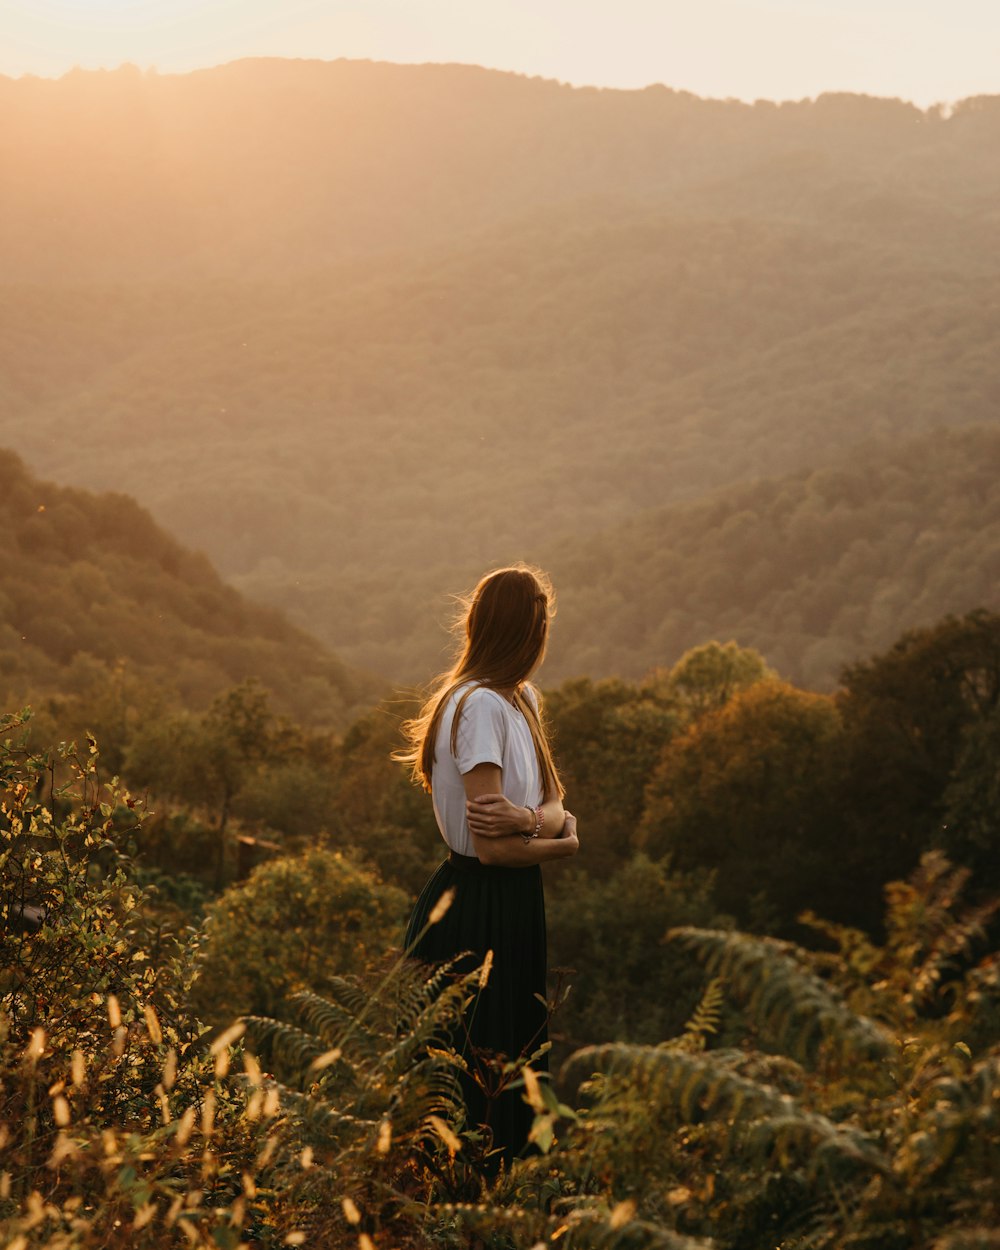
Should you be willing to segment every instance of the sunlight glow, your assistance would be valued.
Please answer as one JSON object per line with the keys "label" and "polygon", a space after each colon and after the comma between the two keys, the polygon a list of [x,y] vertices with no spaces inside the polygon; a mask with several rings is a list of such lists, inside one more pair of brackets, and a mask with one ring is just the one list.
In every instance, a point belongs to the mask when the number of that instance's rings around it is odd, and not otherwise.
{"label": "sunlight glow", "polygon": [[639,88],[653,82],[714,96],[797,98],[833,89],[902,96],[923,104],[1000,91],[1000,7],[991,0],[952,0],[946,12],[931,0],[695,0],[291,0],[0,0],[0,73],[58,75],[75,66],[112,68],[125,61],[164,72],[181,72],[246,56],[365,58],[403,62],[458,61],[584,84]]}

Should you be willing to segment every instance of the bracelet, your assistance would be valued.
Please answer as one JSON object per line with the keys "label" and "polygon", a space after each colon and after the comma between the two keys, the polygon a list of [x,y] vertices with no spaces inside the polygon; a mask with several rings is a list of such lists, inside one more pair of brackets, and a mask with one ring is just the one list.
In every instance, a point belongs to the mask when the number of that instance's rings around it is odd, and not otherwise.
{"label": "bracelet", "polygon": [[538,837],[544,825],[545,815],[542,805],[538,805],[534,809],[530,809],[533,813],[535,817],[535,825],[534,830],[530,833],[522,833],[521,836],[526,846],[532,840]]}

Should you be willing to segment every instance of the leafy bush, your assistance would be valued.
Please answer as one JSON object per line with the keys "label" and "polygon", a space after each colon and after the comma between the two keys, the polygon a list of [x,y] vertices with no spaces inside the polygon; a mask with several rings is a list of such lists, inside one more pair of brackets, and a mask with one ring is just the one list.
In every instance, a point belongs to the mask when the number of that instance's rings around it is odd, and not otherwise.
{"label": "leafy bush", "polygon": [[[6,717],[0,754],[0,894],[3,920],[0,943],[0,1123],[5,1169],[0,1177],[0,1214],[14,1246],[80,1247],[177,1244],[235,1246],[244,1215],[240,1176],[251,1164],[260,1131],[242,1117],[244,1099],[221,1083],[229,1056],[224,1046],[213,1055],[200,1041],[202,1027],[184,1008],[191,975],[180,936],[159,929],[154,960],[146,943],[150,918],[123,845],[131,835],[133,800],[98,781],[96,744],[92,739],[83,755],[68,747],[58,760],[28,754],[18,743],[24,718]],[[58,791],[52,782],[58,765],[70,778]]]}
{"label": "leafy bush", "polygon": [[232,887],[207,908],[206,924],[197,959],[198,979],[193,988],[192,1005],[209,1020],[226,1024],[240,1014],[278,1015],[290,994],[304,988],[322,990],[332,976],[361,972],[401,938],[408,900],[401,890],[381,882],[373,872],[341,852],[315,847],[298,856],[273,860],[257,867],[245,883]]}
{"label": "leafy bush", "polygon": [[[3,909],[0,1027],[0,1227],[11,1250],[159,1250],[170,1245],[216,1250],[300,1244],[318,1229],[325,1245],[357,1247],[380,1223],[393,1221],[394,1245],[425,1245],[426,1206],[411,1195],[454,1168],[455,1060],[443,1043],[457,1014],[466,1006],[477,972],[450,983],[446,970],[429,978],[400,958],[379,985],[327,978],[333,998],[302,991],[286,1004],[299,1023],[252,1019],[260,1051],[288,1083],[275,1080],[242,1041],[243,1023],[207,1032],[186,1002],[195,968],[182,934],[172,934],[136,879],[124,847],[133,830],[119,827],[133,800],[99,784],[94,742],[82,757],[65,753],[72,781],[43,804],[40,795],[55,763],[18,748],[16,718],[4,719],[0,747],[0,886]],[[356,920],[374,921],[366,936],[383,934],[403,897],[337,854],[317,852],[300,860],[271,865],[247,885],[250,899],[306,898],[318,922],[322,901],[340,903],[339,927],[318,925],[284,947],[299,959],[283,975],[288,983],[306,974],[305,953],[333,932],[346,952]],[[241,912],[233,891],[216,904],[216,915],[236,926]],[[274,973],[262,956],[256,966],[265,980]],[[210,952],[222,926],[218,924],[200,953]]]}
{"label": "leafy bush", "polygon": [[605,880],[581,873],[566,874],[547,900],[550,967],[572,967],[571,989],[554,1022],[571,1047],[598,1041],[658,1042],[680,1030],[699,997],[701,979],[698,970],[682,952],[663,944],[667,930],[682,924],[718,925],[724,923],[712,902],[712,875],[705,870],[684,874],[673,869],[668,857],[654,861],[640,852]]}

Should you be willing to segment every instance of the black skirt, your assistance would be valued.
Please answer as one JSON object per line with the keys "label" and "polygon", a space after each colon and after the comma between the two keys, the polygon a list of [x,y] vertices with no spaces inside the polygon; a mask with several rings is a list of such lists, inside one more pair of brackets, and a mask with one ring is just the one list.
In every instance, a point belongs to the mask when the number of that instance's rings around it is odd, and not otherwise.
{"label": "black skirt", "polygon": [[[459,968],[467,970],[478,966],[492,949],[493,963],[486,987],[479,991],[467,1012],[460,1036],[453,1039],[455,1046],[474,1070],[479,1070],[491,1094],[486,1095],[470,1077],[462,1080],[469,1126],[486,1125],[507,1163],[525,1148],[534,1113],[523,1097],[523,1088],[497,1090],[499,1081],[496,1066],[482,1063],[487,1056],[502,1055],[511,1060],[534,1052],[547,1038],[546,978],[546,932],[541,867],[507,867],[484,865],[478,859],[451,853],[424,886],[410,918],[404,942],[413,957],[432,963],[470,952]],[[416,941],[440,895],[453,886],[456,897],[442,919]],[[547,1054],[531,1065],[537,1070],[547,1070]]]}

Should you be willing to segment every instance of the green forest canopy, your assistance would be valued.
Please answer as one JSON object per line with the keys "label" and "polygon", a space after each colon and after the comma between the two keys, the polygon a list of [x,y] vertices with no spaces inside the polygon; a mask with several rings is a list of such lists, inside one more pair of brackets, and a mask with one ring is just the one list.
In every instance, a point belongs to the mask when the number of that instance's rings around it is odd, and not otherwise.
{"label": "green forest canopy", "polygon": [[607,531],[549,549],[543,558],[560,588],[560,609],[545,678],[551,681],[581,673],[604,672],[635,678],[711,637],[732,638],[761,652],[780,673],[808,688],[831,688],[844,664],[889,645],[899,619],[922,627],[951,612],[1000,607],[1000,427],[984,426],[935,433],[896,446],[879,441],[829,467],[722,489],[701,500],[647,511]]}
{"label": "green forest canopy", "polygon": [[[942,428],[995,422],[1000,384],[995,145],[1000,107],[990,98],[966,101],[948,117],[898,102],[826,95],[813,103],[750,106],[652,88],[643,92],[589,91],[465,67],[245,62],[184,76],[74,73],[57,82],[0,80],[4,166],[13,173],[13,240],[0,310],[0,437],[51,476],[104,490],[131,492],[184,541],[202,548],[240,590],[289,611],[348,661],[405,681],[425,678],[441,661],[444,594],[472,581],[485,565],[571,549],[605,549],[631,518],[750,481],[823,469],[875,436],[891,443]],[[926,617],[983,601],[979,579],[925,587],[913,570],[875,608],[791,603],[787,631],[752,621],[752,639],[809,681],[828,681],[843,657]],[[687,633],[673,621],[651,663],[764,610],[717,591],[682,610],[693,616]],[[582,648],[586,672],[646,656],[627,639]],[[864,538],[879,550],[892,528],[888,511],[866,509]],[[571,579],[600,580],[600,568],[572,563]],[[664,623],[651,615],[630,624],[642,637]],[[824,653],[814,641],[847,613]]]}
{"label": "green forest canopy", "polygon": [[[292,715],[340,728],[379,692],[375,680],[348,669],[274,610],[252,604],[223,582],[204,555],[190,551],[168,536],[134,500],[122,494],[93,494],[36,480],[12,452],[0,452],[0,524],[3,530],[3,559],[0,563],[0,695],[5,706],[45,694],[108,686],[117,670],[125,669],[168,704],[173,699],[197,706],[229,686],[254,677],[274,694],[278,707]],[[157,710],[152,695],[146,711]]]}

